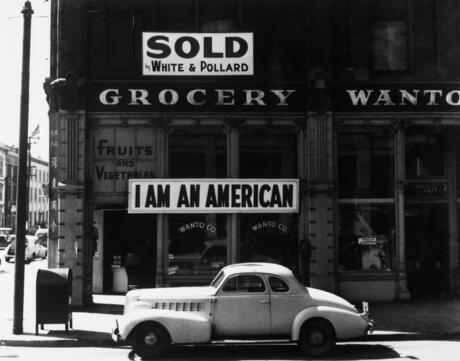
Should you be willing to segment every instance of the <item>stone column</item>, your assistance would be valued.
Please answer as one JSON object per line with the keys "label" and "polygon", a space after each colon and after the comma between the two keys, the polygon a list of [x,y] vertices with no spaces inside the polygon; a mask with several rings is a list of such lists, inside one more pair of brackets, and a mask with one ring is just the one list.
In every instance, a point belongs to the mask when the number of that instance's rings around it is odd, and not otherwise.
{"label": "stone column", "polygon": [[405,207],[404,203],[405,169],[405,125],[403,122],[399,122],[396,127],[395,132],[395,184],[396,202],[395,206],[396,216],[397,263],[398,261],[397,270],[398,276],[397,295],[397,299],[409,299],[410,297],[407,287],[407,279],[405,255]]}
{"label": "stone column", "polygon": [[[156,259],[157,257],[156,265],[155,286],[160,287],[166,286],[166,280],[168,264],[168,239],[167,214],[157,214],[157,222]],[[154,124],[155,130],[157,165],[156,174],[158,178],[168,178],[168,125],[166,120],[160,121],[160,127],[153,119],[151,124]]]}
{"label": "stone column", "polygon": [[[239,150],[240,128],[239,130],[240,120],[233,119],[231,120],[227,120],[225,129],[227,136],[227,178],[239,178]],[[239,261],[239,246],[240,219],[238,214],[233,213],[227,215],[227,264],[235,263]]]}
{"label": "stone column", "polygon": [[308,129],[307,133],[308,153],[308,236],[311,246],[310,271],[310,286],[334,292],[336,288],[334,257],[334,201],[335,197],[334,174],[334,143],[332,113],[326,111],[308,112]]}

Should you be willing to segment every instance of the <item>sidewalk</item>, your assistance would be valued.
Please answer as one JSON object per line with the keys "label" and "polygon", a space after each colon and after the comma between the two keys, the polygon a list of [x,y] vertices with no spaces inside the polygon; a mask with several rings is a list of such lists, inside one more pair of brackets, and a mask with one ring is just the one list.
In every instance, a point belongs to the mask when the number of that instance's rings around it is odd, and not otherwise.
{"label": "sidewalk", "polygon": [[[445,298],[432,300],[383,303],[370,304],[370,308],[375,324],[375,332],[365,339],[375,341],[411,340],[424,339],[460,339],[460,298]],[[113,346],[110,333],[115,323],[116,315],[122,313],[123,296],[94,295],[94,304],[87,309],[73,312],[73,329],[70,329],[68,335],[64,329],[64,325],[45,325],[45,330],[39,330],[39,336],[35,335],[34,317],[30,313],[25,315],[24,326],[24,335],[12,335],[12,319],[2,320],[0,327],[0,345],[19,346],[64,347],[82,347],[86,346],[101,347],[109,347]]]}

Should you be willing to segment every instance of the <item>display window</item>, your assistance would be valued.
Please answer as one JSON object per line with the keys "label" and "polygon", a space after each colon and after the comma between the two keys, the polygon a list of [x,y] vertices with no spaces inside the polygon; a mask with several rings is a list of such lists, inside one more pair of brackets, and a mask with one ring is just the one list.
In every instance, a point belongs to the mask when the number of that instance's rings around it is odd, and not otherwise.
{"label": "display window", "polygon": [[284,265],[292,270],[296,273],[298,269],[298,227],[298,218],[297,214],[241,214],[240,259],[243,262],[267,262],[276,263]]}
{"label": "display window", "polygon": [[169,216],[169,236],[170,238],[168,256],[168,276],[172,277],[183,276],[200,276],[210,280],[226,263],[227,247],[226,222],[226,214],[205,214],[197,215],[182,214]]}
{"label": "display window", "polygon": [[338,186],[339,198],[382,198],[393,197],[394,193],[394,141],[393,134],[384,130],[377,129],[370,131],[351,131],[343,130],[338,133]]}
{"label": "display window", "polygon": [[181,129],[173,129],[168,138],[169,148],[169,176],[172,178],[226,178],[226,136],[223,130],[215,129],[203,130]]}
{"label": "display window", "polygon": [[[203,282],[207,282],[227,263],[227,237],[226,224],[227,216],[223,214],[177,214],[168,216],[169,231],[168,254],[168,274],[169,278],[192,277],[203,279]],[[168,141],[169,147],[169,174],[171,178],[226,178],[226,135],[221,129],[174,129],[169,135]]]}
{"label": "display window", "polygon": [[[298,268],[297,252],[298,246],[298,214],[275,214],[267,213],[265,214],[241,214],[240,219],[240,261],[245,262],[257,261],[264,262],[272,262],[282,264],[296,272]],[[247,128],[242,131],[240,139],[240,173],[242,178],[278,178],[282,179],[297,178],[297,135],[292,127],[273,129]]]}
{"label": "display window", "polygon": [[406,133],[405,152],[406,158],[406,177],[428,177],[445,176],[446,172],[446,163],[444,135],[438,131],[431,129],[420,129],[414,128],[408,130]]}
{"label": "display window", "polygon": [[339,206],[339,222],[338,226],[339,248],[339,268],[341,272],[353,271],[376,272],[388,272],[393,270],[395,243],[394,205],[382,204],[377,205],[373,204],[348,204]]}

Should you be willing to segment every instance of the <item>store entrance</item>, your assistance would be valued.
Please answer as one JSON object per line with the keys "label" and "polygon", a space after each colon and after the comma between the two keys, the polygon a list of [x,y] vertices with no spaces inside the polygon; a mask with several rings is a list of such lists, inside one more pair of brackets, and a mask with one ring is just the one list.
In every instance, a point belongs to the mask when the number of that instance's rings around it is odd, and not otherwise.
{"label": "store entrance", "polygon": [[406,221],[406,262],[408,281],[408,288],[412,298],[427,297],[436,297],[447,293],[449,288],[448,273],[448,237],[449,233],[448,228],[448,210],[447,205],[439,204],[414,204],[406,206],[405,223]]}
{"label": "store entrance", "polygon": [[[104,292],[108,293],[115,292],[124,292],[124,288],[146,288],[155,286],[156,258],[156,216],[149,214],[128,214],[126,210],[109,210],[104,212],[104,275],[103,284]],[[115,280],[114,273],[119,273],[123,279],[119,280]]]}

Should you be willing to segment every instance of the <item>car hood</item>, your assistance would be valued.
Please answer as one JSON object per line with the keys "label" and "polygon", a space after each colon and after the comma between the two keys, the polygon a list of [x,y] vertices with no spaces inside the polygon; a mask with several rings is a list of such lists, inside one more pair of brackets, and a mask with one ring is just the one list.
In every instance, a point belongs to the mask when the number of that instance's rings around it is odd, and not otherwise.
{"label": "car hood", "polygon": [[196,300],[209,299],[215,291],[214,287],[210,286],[199,286],[195,287],[174,287],[162,288],[144,289],[132,290],[127,293],[126,297],[130,299],[135,299],[139,301],[162,300],[185,300],[183,299]]}
{"label": "car hood", "polygon": [[184,254],[176,255],[171,259],[171,262],[178,261],[187,261],[191,260],[192,261],[196,260],[200,260],[201,256],[201,254],[197,253],[192,253],[188,254]]}
{"label": "car hood", "polygon": [[320,306],[328,306],[335,307],[353,312],[357,312],[357,309],[350,303],[344,299],[332,293],[317,289],[307,287],[307,290],[314,304]]}

